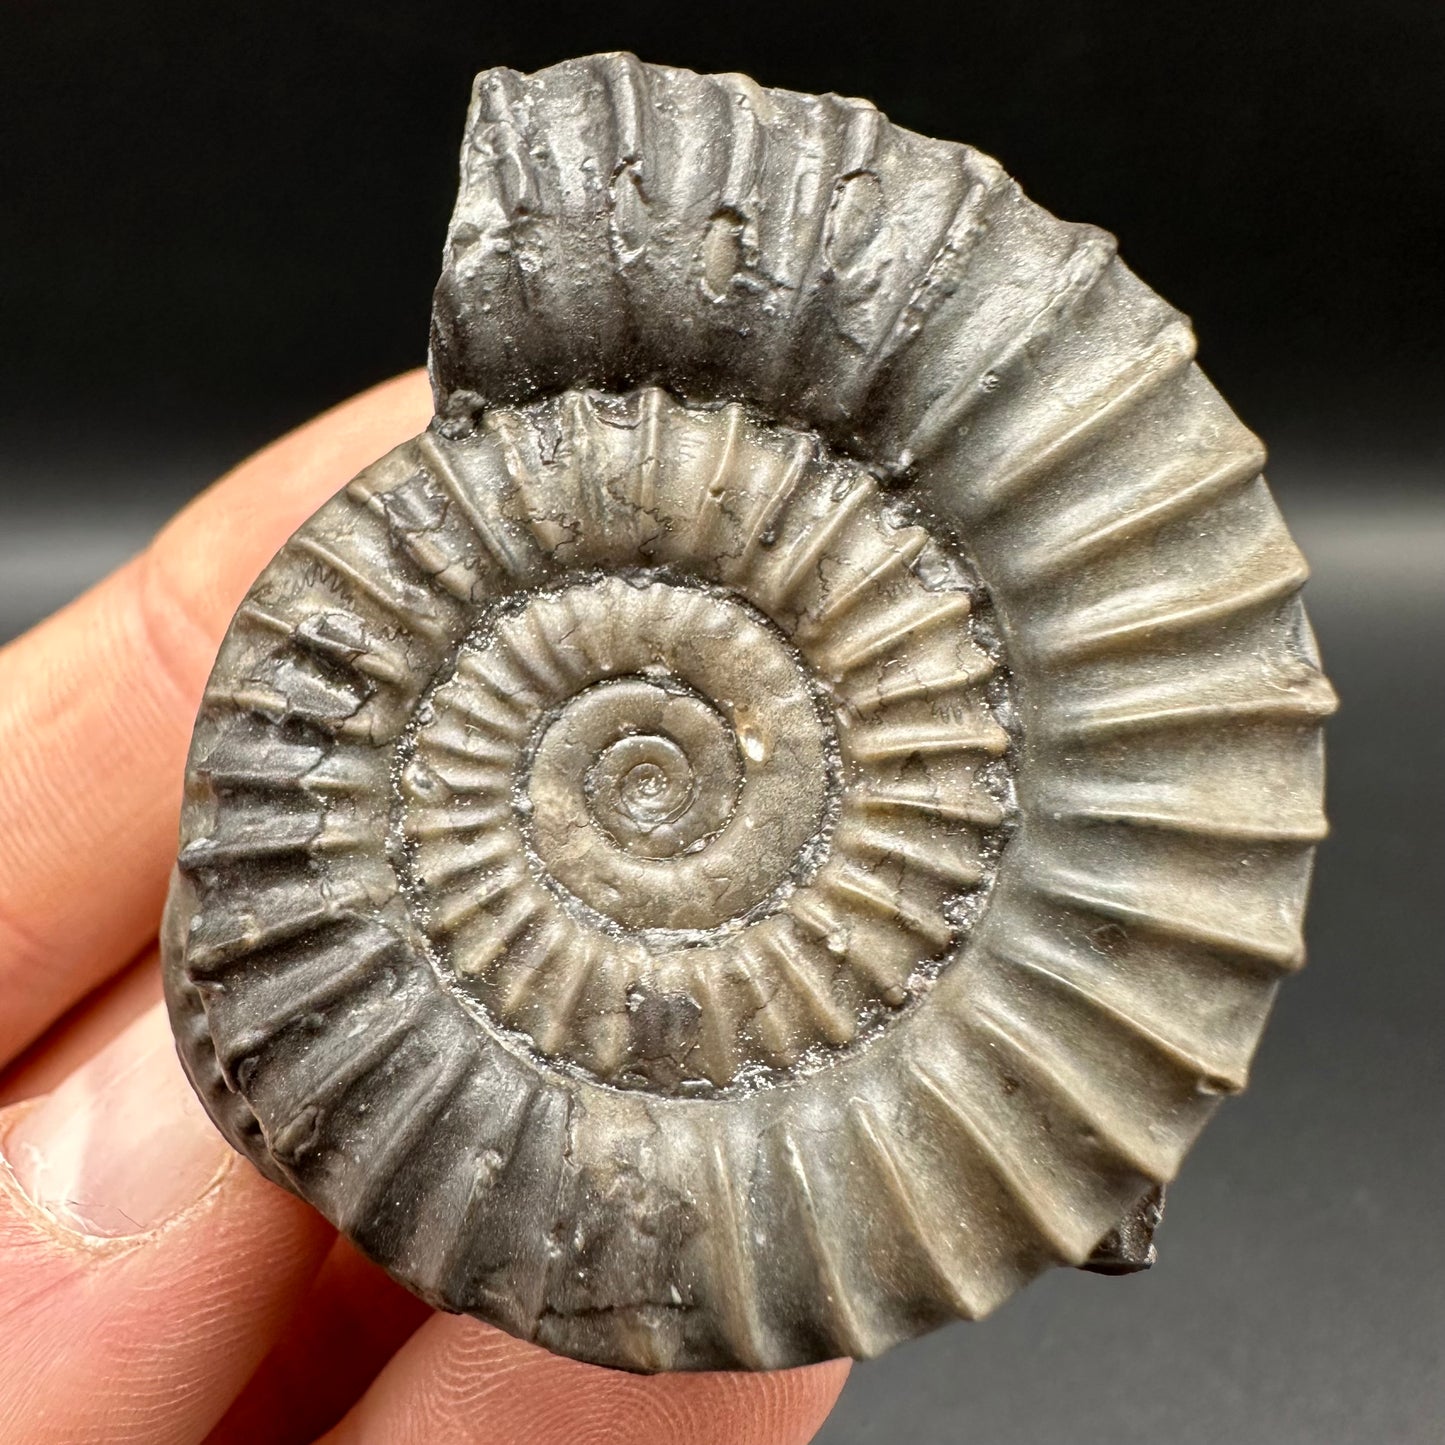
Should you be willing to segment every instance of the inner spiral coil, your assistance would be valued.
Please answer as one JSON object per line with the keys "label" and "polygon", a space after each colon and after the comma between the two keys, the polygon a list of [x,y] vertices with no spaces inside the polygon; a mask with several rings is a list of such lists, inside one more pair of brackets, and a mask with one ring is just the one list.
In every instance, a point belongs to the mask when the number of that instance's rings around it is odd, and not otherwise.
{"label": "inner spiral coil", "polygon": [[[546,411],[555,442],[493,525],[523,525],[536,550],[418,707],[401,752],[400,811],[408,892],[439,965],[492,1020],[550,1058],[622,1086],[693,1092],[775,1077],[858,1039],[926,989],[989,880],[1003,814],[989,767],[1009,742],[986,697],[995,662],[971,635],[978,587],[961,558],[895,510],[865,470],[829,458],[811,436],[750,421],[739,411],[688,411],[653,391],[627,409],[579,396]],[[451,443],[448,462],[464,476],[467,449],[528,435],[503,413],[486,436]]]}

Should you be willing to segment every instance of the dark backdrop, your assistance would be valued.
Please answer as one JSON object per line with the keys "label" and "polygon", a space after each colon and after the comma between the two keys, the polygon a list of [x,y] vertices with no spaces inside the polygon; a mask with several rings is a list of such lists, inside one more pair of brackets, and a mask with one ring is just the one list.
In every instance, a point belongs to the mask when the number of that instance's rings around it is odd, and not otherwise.
{"label": "dark backdrop", "polygon": [[1440,418],[1445,411],[1445,105],[1445,9],[1435,0],[947,5],[530,3],[505,8],[458,3],[10,3],[0,23],[0,636],[20,630],[129,552],[174,505],[245,451],[355,390],[420,361],[471,74],[493,63],[528,68],[612,47],[701,70],[744,69],[766,84],[867,95],[900,123],[990,151],[1051,211],[1118,232],[1132,268],[1197,321],[1203,366],[1272,448],[1271,479],[1316,570],[1311,606],[1346,707],[1331,731],[1335,838],[1321,854],[1309,972],[1287,987],[1246,1100],[1226,1107],[1173,1191],[1156,1271],[1124,1282],[1058,1272],[981,1325],[953,1327],[857,1371],[823,1441],[843,1442],[1262,1442],[1433,1442],[1445,1437],[1445,1061],[1445,923],[1440,904],[1445,537]]}
{"label": "dark backdrop", "polygon": [[0,122],[4,171],[0,205],[0,327],[7,359],[6,410],[69,420],[68,446],[99,425],[169,437],[184,431],[249,443],[423,356],[428,300],[454,187],[455,160],[471,74],[492,63],[530,69],[594,49],[632,48],[645,58],[707,70],[744,69],[765,84],[869,96],[897,122],[994,153],[1047,209],[1115,231],[1134,270],[1200,323],[1203,362],[1246,420],[1270,437],[1306,432],[1317,447],[1367,452],[1376,461],[1417,455],[1432,403],[1421,377],[1445,358],[1441,177],[1445,167],[1445,9],[1431,0],[1170,3],[988,4],[791,6],[771,0],[716,5],[545,0],[504,7],[437,0],[396,3],[46,4],[11,1],[0,24]]}

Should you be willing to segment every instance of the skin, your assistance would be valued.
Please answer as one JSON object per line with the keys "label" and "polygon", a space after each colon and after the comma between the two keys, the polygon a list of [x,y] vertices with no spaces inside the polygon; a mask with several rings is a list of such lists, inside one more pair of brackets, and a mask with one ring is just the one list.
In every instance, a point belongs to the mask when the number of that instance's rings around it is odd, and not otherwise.
{"label": "skin", "polygon": [[177,516],[141,555],[0,653],[0,1262],[0,1438],[34,1445],[274,1442],[578,1445],[797,1445],[812,1438],[844,1385],[846,1361],[771,1374],[636,1377],[563,1360],[470,1319],[434,1314],[359,1257],[307,1206],[271,1186],[222,1144],[188,1091],[162,1013],[154,939],[176,841],[182,772],[193,718],[220,638],[250,582],[294,528],[362,467],[427,424],[431,403],[424,376],[413,372],[348,401],[249,459]]}

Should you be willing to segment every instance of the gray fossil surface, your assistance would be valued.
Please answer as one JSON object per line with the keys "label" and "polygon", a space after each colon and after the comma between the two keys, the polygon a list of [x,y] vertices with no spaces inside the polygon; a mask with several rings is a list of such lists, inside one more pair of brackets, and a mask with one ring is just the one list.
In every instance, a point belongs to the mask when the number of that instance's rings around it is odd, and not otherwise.
{"label": "gray fossil surface", "polygon": [[1161,1191],[1221,1097],[1241,1088],[1277,983],[1302,961],[1300,929],[1313,845],[1322,834],[1320,722],[1333,705],[1297,595],[1306,572],[1259,474],[1264,452],[1195,367],[1189,325],[1118,262],[1110,236],[1045,214],[987,156],[895,128],[865,102],[785,93],[610,56],[477,78],[432,323],[433,426],[363,471],[296,533],[251,589],[224,642],[197,721],[163,947],[168,999],[184,1065],[219,1127],[267,1176],[304,1197],[419,1295],[570,1355],[628,1369],[768,1368],[878,1351],[948,1320],[981,1317],[1050,1264],[1129,1269],[1147,1262]]}

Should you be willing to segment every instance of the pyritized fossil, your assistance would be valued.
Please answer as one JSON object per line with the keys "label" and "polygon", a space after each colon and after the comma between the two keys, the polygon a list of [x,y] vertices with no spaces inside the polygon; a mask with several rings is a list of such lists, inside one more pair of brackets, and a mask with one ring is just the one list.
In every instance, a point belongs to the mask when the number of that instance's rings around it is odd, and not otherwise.
{"label": "pyritized fossil", "polygon": [[985,156],[895,129],[864,103],[782,93],[611,56],[478,79],[432,332],[436,422],[370,467],[302,527],[253,586],[224,643],[196,727],[164,946],[168,997],[185,1067],[219,1126],[268,1176],[305,1197],[423,1297],[579,1357],[632,1369],[770,1367],[879,1350],[953,1317],[980,1317],[1050,1263],[1141,1263],[1163,1183],[1223,1094],[1240,1088],[1277,980],[1301,961],[1300,918],[1320,812],[1319,720],[1333,706],[1297,596],[1305,570],[1258,475],[1263,453],[1194,366],[1188,326],[1116,261],[1110,238],[1042,213]]}

